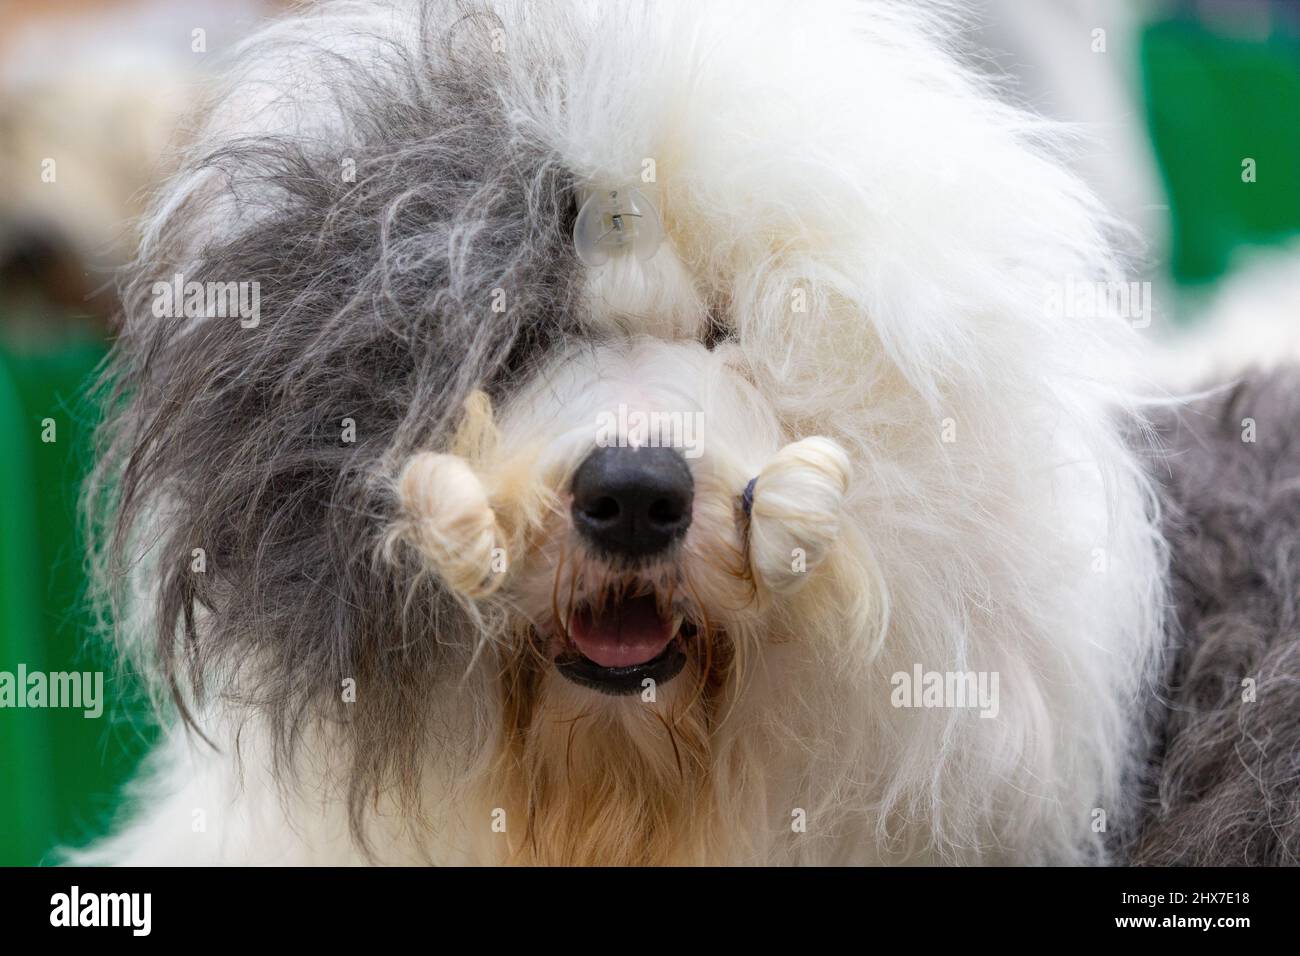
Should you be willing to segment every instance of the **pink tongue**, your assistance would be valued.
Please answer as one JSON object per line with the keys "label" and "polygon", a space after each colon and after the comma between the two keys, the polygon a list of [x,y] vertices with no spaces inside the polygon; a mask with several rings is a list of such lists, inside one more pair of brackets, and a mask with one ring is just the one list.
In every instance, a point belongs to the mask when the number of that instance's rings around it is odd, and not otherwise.
{"label": "pink tongue", "polygon": [[659,656],[672,638],[671,621],[659,616],[653,595],[629,599],[605,608],[596,616],[589,608],[575,613],[571,625],[571,637],[581,653],[590,660],[603,667],[623,667],[644,663]]}

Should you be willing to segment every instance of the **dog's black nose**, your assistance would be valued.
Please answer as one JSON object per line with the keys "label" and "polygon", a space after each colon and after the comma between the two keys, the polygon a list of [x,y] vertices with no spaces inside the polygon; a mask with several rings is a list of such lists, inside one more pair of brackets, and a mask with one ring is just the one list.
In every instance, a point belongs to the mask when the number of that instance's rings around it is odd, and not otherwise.
{"label": "dog's black nose", "polygon": [[594,450],[578,468],[572,483],[574,524],[583,537],[602,551],[625,557],[644,558],[658,553],[683,536],[690,524],[693,498],[693,479],[684,459],[670,447],[602,447]]}

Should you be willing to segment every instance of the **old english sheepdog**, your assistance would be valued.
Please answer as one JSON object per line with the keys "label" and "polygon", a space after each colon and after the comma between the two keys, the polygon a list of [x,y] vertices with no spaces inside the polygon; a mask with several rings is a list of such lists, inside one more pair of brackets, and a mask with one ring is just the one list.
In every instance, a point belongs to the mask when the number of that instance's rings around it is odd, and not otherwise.
{"label": "old english sheepdog", "polygon": [[[1066,164],[1069,133],[1014,106],[954,53],[961,27],[947,12],[891,2],[352,0],[307,6],[241,45],[153,207],[124,296],[123,328],[103,382],[109,417],[88,505],[108,626],[155,690],[164,736],[117,831],[78,858],[119,863],[1045,863],[1294,861],[1300,845],[1297,786],[1300,449],[1284,435],[1300,411],[1296,378],[1281,370],[1185,405],[1156,400],[1142,375],[1143,335],[1102,295],[1088,316],[1060,305],[1060,291],[1124,283],[1116,225]],[[1243,418],[1258,424],[1259,441],[1240,440]]]}

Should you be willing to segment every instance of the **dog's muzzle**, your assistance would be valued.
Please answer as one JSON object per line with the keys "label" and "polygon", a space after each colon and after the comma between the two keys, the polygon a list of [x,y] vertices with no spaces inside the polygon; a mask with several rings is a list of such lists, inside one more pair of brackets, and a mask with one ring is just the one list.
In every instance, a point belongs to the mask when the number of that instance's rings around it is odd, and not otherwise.
{"label": "dog's muzzle", "polygon": [[[616,567],[637,567],[662,558],[683,538],[691,522],[694,488],[691,473],[681,455],[669,448],[604,447],[595,449],[578,468],[572,481],[572,520],[575,531],[591,551]],[[555,660],[558,671],[572,681],[605,694],[627,694],[642,691],[649,681],[662,684],[676,676],[687,662],[682,633],[691,627],[647,585],[601,595],[574,610],[568,622],[568,643]]]}

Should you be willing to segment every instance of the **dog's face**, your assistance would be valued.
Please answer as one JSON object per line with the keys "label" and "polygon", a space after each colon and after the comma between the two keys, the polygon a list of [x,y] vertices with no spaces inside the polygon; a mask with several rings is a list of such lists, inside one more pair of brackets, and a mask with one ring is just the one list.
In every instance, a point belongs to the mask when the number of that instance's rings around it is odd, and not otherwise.
{"label": "dog's face", "polygon": [[[842,544],[828,560],[847,478],[843,451],[823,438],[794,443],[771,402],[753,382],[740,349],[728,341],[710,348],[701,342],[631,334],[593,339],[552,356],[493,412],[484,400],[470,402],[450,453],[417,455],[397,483],[408,519],[399,534],[477,609],[495,608],[505,626],[483,630],[481,654],[493,661],[503,730],[498,768],[486,794],[496,805],[512,803],[529,822],[528,839],[515,849],[542,860],[668,860],[684,846],[705,854],[709,838],[684,831],[715,832],[717,805],[710,792],[729,718],[765,707],[754,685],[772,647],[795,643],[808,655],[836,629],[815,602],[854,603],[843,593],[827,598],[837,571],[851,564],[853,549]],[[661,841],[628,838],[656,815]]]}
{"label": "dog's face", "polygon": [[554,675],[595,694],[640,696],[648,703],[672,686],[707,686],[732,658],[735,638],[757,627],[761,616],[746,553],[745,487],[777,447],[778,426],[769,408],[736,365],[728,363],[729,348],[710,351],[699,343],[628,339],[577,351],[556,360],[502,410],[500,446],[531,449],[536,480],[547,503],[537,532],[528,539],[505,591],[531,630],[532,649],[552,664]]}
{"label": "dog's face", "polygon": [[[476,465],[499,524],[511,529],[501,584],[492,599],[505,603],[510,624],[496,646],[505,739],[487,798],[510,806],[530,821],[529,839],[516,849],[537,860],[672,859],[670,847],[706,845],[683,831],[708,825],[703,771],[714,762],[715,730],[742,691],[743,669],[766,638],[766,600],[751,572],[745,488],[780,446],[780,427],[767,402],[746,379],[738,352],[726,345],[710,350],[700,343],[628,336],[588,343],[553,357],[497,411],[495,438]],[[660,841],[628,838],[646,826],[647,814],[659,814]]]}

